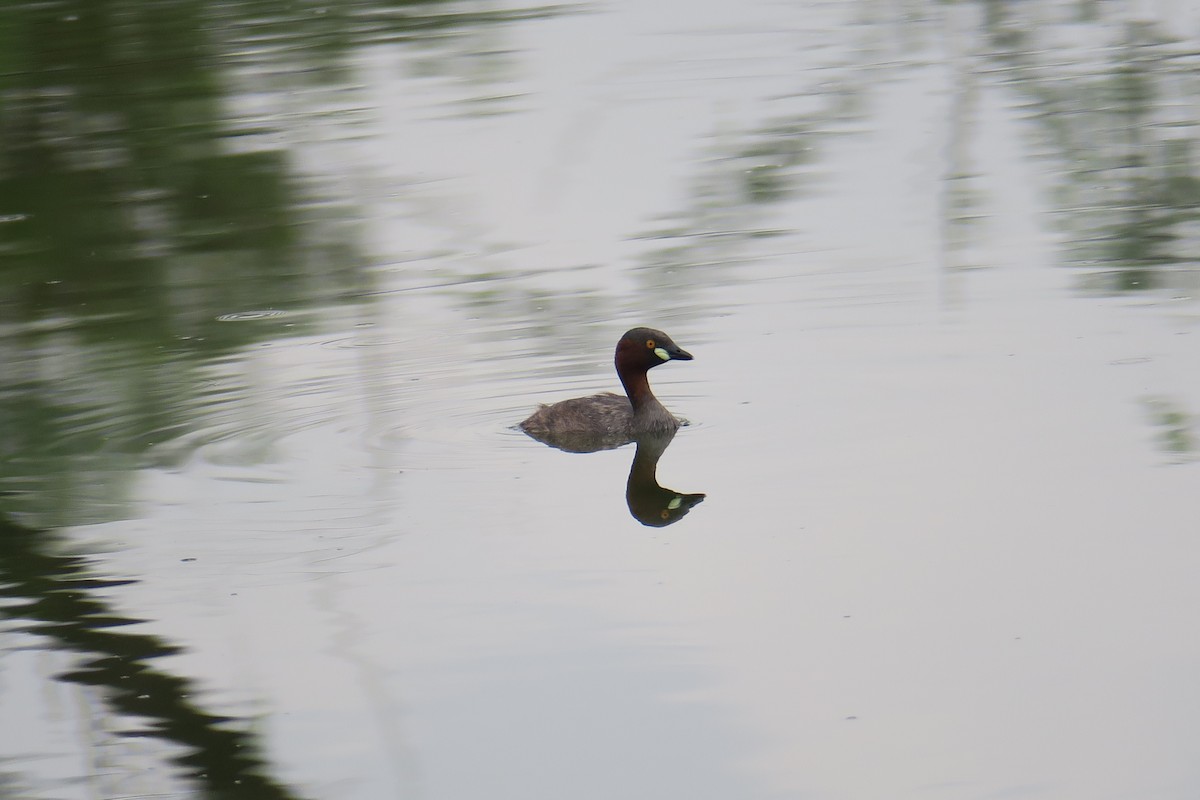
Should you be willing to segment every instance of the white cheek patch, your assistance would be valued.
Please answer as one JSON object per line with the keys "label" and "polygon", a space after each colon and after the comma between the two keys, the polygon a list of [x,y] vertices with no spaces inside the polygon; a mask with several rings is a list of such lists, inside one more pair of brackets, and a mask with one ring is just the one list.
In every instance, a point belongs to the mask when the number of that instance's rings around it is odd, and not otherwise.
{"label": "white cheek patch", "polygon": [[660,359],[665,361],[670,359],[670,355],[663,347],[658,347],[654,349],[654,354],[660,358]]}

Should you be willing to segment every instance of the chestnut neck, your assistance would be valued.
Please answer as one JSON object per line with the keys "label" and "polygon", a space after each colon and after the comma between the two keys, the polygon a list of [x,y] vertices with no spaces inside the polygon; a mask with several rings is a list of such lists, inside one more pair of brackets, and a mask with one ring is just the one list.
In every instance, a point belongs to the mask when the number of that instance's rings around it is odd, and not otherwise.
{"label": "chestnut neck", "polygon": [[642,408],[648,405],[656,404],[657,400],[651,390],[647,375],[648,370],[643,368],[632,368],[627,366],[623,368],[618,362],[618,374],[626,393],[629,398],[635,414]]}

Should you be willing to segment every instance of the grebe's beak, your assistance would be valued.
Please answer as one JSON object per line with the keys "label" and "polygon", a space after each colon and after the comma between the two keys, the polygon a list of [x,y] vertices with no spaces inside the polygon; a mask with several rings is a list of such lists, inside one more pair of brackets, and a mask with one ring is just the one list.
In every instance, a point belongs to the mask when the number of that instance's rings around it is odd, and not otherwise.
{"label": "grebe's beak", "polygon": [[667,352],[671,360],[693,360],[693,356],[691,354],[675,345],[673,345],[669,348],[667,348]]}

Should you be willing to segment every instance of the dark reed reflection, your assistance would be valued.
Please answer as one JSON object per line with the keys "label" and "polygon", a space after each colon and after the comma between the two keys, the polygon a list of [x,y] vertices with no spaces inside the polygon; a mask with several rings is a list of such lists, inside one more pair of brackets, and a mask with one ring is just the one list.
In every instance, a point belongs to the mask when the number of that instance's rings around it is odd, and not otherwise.
{"label": "dark reed reflection", "polygon": [[141,621],[117,613],[101,598],[104,591],[133,582],[92,576],[86,557],[55,553],[62,543],[51,533],[22,527],[0,516],[0,614],[24,631],[42,637],[53,648],[76,654],[79,666],[55,679],[98,688],[113,716],[125,720],[125,735],[155,738],[181,746],[187,752],[173,759],[178,770],[206,797],[215,800],[286,799],[298,796],[271,776],[256,735],[234,729],[248,726],[248,721],[207,713],[193,699],[201,694],[196,684],[155,666],[155,659],[178,652],[178,647],[157,636],[120,630]]}

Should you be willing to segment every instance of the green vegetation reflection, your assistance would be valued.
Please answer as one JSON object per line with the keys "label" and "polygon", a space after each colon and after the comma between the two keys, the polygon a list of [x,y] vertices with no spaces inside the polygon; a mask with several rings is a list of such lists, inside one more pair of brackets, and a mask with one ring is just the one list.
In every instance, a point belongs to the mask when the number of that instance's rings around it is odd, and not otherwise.
{"label": "green vegetation reflection", "polygon": [[[196,0],[68,0],[8,3],[0,19],[0,296],[0,353],[7,367],[0,381],[0,432],[6,457],[0,472],[3,508],[37,513],[38,523],[51,526],[120,516],[126,470],[145,465],[146,449],[187,432],[212,382],[210,365],[253,344],[313,330],[318,310],[360,301],[371,289],[370,265],[358,242],[353,198],[329,176],[305,175],[290,143],[296,130],[318,139],[339,135],[323,128],[351,125],[328,107],[328,94],[354,102],[347,65],[357,49],[370,45],[420,46],[426,61],[454,69],[453,51],[478,49],[481,30],[549,13],[554,9],[498,10],[481,3],[468,8],[438,0],[325,4],[256,0],[213,4]],[[310,103],[296,102],[297,91],[336,88]],[[288,117],[272,113],[271,98],[289,97]],[[504,53],[489,51],[492,66]]]}

